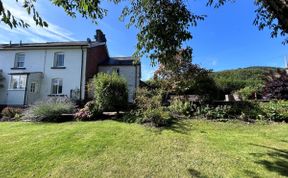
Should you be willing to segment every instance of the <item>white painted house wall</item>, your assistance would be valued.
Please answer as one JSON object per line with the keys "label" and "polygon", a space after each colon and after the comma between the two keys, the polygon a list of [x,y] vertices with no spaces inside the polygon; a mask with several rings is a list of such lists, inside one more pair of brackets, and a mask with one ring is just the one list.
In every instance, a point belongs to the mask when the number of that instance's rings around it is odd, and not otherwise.
{"label": "white painted house wall", "polygon": [[[33,50],[32,49],[26,50],[0,50],[0,67],[3,71],[3,76],[5,77],[4,84],[4,88],[0,88],[0,104],[4,105],[7,104],[15,104],[15,102],[9,103],[7,99],[9,88],[10,80],[11,76],[8,73],[33,72],[43,72],[43,77],[40,84],[40,99],[47,97],[51,92],[51,83],[53,78],[63,78],[63,94],[69,97],[70,95],[70,91],[77,88],[80,89],[81,71],[82,51],[80,47],[72,47],[70,48],[41,49]],[[53,65],[54,57],[55,52],[63,52],[65,56],[64,59],[64,63],[65,69],[50,69]],[[25,53],[25,60],[24,64],[25,70],[11,70],[14,66],[15,54],[20,52]],[[83,66],[82,75],[82,99],[84,98],[85,82],[85,72],[86,54],[87,50],[83,49],[84,55],[83,53],[84,62]],[[15,95],[16,98],[20,98],[18,97]]]}
{"label": "white painted house wall", "polygon": [[128,88],[128,100],[129,102],[133,102],[135,95],[134,97],[137,88],[139,85],[141,75],[140,74],[140,66],[138,65],[129,65],[125,66],[121,65],[114,65],[112,66],[99,66],[99,72],[108,73],[112,73],[113,71],[114,70],[119,69],[119,72],[120,76],[121,76],[127,80]]}

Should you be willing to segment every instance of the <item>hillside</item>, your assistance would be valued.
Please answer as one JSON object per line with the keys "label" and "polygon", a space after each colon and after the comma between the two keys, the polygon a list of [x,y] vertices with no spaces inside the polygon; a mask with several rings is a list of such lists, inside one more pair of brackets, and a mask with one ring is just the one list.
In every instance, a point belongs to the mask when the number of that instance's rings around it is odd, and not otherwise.
{"label": "hillside", "polygon": [[270,71],[274,71],[278,69],[282,69],[284,68],[268,67],[255,66],[255,67],[240,68],[238,69],[230,70],[226,70],[217,72],[213,72],[212,75],[216,82],[218,86],[222,89],[224,93],[230,93],[232,92],[248,86],[254,86],[263,84],[265,78]]}

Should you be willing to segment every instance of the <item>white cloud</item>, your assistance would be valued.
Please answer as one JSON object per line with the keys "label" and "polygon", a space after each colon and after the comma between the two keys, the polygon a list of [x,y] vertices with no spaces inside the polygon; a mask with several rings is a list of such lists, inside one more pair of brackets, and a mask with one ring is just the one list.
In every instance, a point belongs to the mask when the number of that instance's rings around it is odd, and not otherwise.
{"label": "white cloud", "polygon": [[[22,19],[30,25],[30,27],[26,29],[27,28],[23,28],[19,27],[16,29],[10,29],[10,27],[5,24],[1,23],[0,22],[0,27],[1,33],[7,33],[7,37],[3,40],[1,37],[0,42],[8,41],[7,40],[8,37],[14,40],[20,40],[32,42],[58,41],[75,41],[77,40],[71,36],[73,35],[70,31],[66,30],[59,26],[48,21],[49,26],[47,27],[49,28],[42,28],[38,26],[36,26],[34,21],[32,17],[28,15],[24,9],[20,6],[22,2],[18,3],[14,2],[10,0],[3,0],[3,4],[5,8],[9,9],[12,13],[13,15]],[[41,6],[40,1],[36,1],[38,2],[38,6]],[[44,8],[40,8],[38,9],[42,9]]]}

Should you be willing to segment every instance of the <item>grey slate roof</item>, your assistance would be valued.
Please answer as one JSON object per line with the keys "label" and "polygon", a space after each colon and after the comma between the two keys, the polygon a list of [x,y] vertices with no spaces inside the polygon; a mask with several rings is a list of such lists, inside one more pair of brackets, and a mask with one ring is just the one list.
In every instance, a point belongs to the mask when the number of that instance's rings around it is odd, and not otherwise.
{"label": "grey slate roof", "polygon": [[11,44],[0,44],[0,50],[10,49],[33,48],[37,48],[54,47],[70,47],[87,46],[95,46],[103,44],[98,42],[93,41],[93,42],[89,44],[87,41],[73,41],[71,42],[55,42],[37,43],[16,43],[9,45]]}

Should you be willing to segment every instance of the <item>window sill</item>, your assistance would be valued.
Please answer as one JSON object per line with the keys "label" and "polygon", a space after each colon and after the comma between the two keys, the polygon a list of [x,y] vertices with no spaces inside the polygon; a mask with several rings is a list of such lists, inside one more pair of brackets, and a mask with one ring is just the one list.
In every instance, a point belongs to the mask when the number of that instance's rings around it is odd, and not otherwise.
{"label": "window sill", "polygon": [[51,67],[51,69],[66,69],[66,67]]}
{"label": "window sill", "polygon": [[68,95],[60,94],[51,94],[47,96],[52,97],[64,97]]}
{"label": "window sill", "polygon": [[25,91],[25,88],[21,89],[8,89],[8,91]]}
{"label": "window sill", "polygon": [[23,67],[15,67],[11,68],[11,70],[25,70],[27,68]]}

